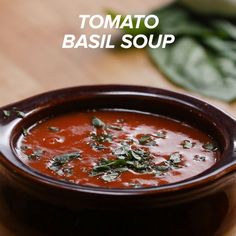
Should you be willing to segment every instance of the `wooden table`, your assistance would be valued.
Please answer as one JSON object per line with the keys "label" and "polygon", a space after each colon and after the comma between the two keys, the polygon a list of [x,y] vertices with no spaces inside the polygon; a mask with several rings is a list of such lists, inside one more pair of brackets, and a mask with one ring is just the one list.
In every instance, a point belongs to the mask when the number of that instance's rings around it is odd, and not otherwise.
{"label": "wooden table", "polygon": [[[64,87],[89,84],[105,84],[109,83],[122,84],[148,85],[173,90],[201,97],[199,95],[187,92],[174,86],[166,80],[150,62],[144,50],[135,50],[123,51],[104,49],[62,49],[61,47],[64,34],[70,33],[78,35],[82,33],[102,33],[104,30],[94,30],[87,28],[81,31],[78,16],[81,14],[103,14],[108,7],[128,14],[135,13],[145,13],[168,2],[167,0],[147,0],[143,1],[135,0],[105,1],[107,0],[72,0],[68,1],[62,0],[49,0],[45,1],[29,0],[17,0],[13,1],[5,0],[0,0],[0,7],[0,106],[8,104],[41,92]],[[214,104],[236,117],[236,102],[230,105],[211,99],[200,97],[213,104]],[[0,226],[0,234],[6,236],[10,236],[6,229]],[[236,229],[234,229],[226,236],[232,236],[236,234]]]}

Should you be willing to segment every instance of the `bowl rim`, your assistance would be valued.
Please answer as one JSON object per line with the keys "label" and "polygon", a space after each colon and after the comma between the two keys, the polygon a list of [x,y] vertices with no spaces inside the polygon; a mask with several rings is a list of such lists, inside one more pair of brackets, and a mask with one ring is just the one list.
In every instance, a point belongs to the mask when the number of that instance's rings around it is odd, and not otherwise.
{"label": "bowl rim", "polygon": [[[18,158],[13,150],[12,143],[12,133],[17,124],[23,120],[15,115],[8,119],[4,116],[3,111],[12,109],[15,107],[19,108],[27,106],[28,108],[25,118],[33,112],[40,112],[40,108],[49,106],[50,107],[56,105],[55,101],[48,104],[51,98],[67,99],[65,95],[73,92],[74,91],[80,91],[82,94],[92,92],[103,94],[121,93],[126,94],[134,94],[142,96],[147,96],[152,95],[161,97],[165,99],[169,99],[175,102],[181,102],[194,107],[203,109],[210,113],[212,112],[217,117],[224,120],[224,126],[227,127],[230,133],[229,136],[232,137],[231,144],[228,149],[224,150],[224,155],[233,155],[236,159],[236,121],[229,115],[220,109],[206,102],[195,97],[167,90],[146,86],[142,86],[109,84],[107,85],[99,85],[77,86],[54,90],[39,94],[9,105],[0,108],[1,113],[0,116],[0,132],[4,133],[2,140],[5,140],[0,143],[0,152],[4,158],[0,158],[0,165],[2,165],[13,174],[27,181],[33,182],[41,185],[62,190],[72,191],[102,195],[130,195],[143,195],[164,194],[172,192],[184,191],[204,187],[213,183],[232,172],[236,170],[236,162],[228,163],[213,170],[208,173],[206,171],[201,175],[178,182],[155,187],[132,189],[96,187],[84,186],[59,180],[56,179],[38,172],[27,166]],[[17,165],[10,160],[13,158],[22,164],[21,165]],[[32,102],[34,105],[39,101],[38,107],[32,107]]]}

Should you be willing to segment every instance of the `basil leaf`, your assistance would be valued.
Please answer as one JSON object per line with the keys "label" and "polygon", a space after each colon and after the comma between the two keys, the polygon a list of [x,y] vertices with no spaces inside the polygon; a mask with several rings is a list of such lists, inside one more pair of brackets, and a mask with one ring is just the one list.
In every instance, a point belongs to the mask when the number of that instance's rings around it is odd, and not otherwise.
{"label": "basil leaf", "polygon": [[152,12],[152,14],[156,14],[159,18],[159,22],[160,22],[157,28],[157,32],[163,34],[173,34],[177,37],[183,35],[196,36],[200,37],[204,37],[213,33],[211,29],[206,25],[205,21],[204,24],[199,24],[199,22],[200,18],[196,17],[193,17],[193,13],[192,12],[187,10],[179,4],[178,3],[174,3],[165,7]]}
{"label": "basil leaf", "polygon": [[11,115],[11,111],[7,110],[3,110],[4,117],[9,117]]}
{"label": "basil leaf", "polygon": [[216,151],[218,149],[216,145],[212,143],[208,143],[210,142],[206,143],[203,145],[203,148],[207,151]]}
{"label": "basil leaf", "polygon": [[40,159],[40,158],[44,153],[44,151],[40,149],[35,149],[37,150],[33,151],[33,153],[29,155],[27,155],[28,159],[31,160],[36,160]]}
{"label": "basil leaf", "polygon": [[148,52],[154,62],[159,68],[169,79],[169,80],[182,87],[192,91],[197,92],[206,96],[217,98],[229,102],[233,101],[236,97],[236,27],[234,23],[228,20],[217,18],[205,18],[192,12],[179,4],[174,3],[166,7],[153,12],[154,14],[158,15],[160,20],[159,29],[159,33],[171,33],[175,35],[177,39],[175,43],[167,48],[163,49],[153,49],[149,48]]}
{"label": "basil leaf", "polygon": [[77,159],[81,157],[81,153],[79,152],[71,152],[73,153],[68,153],[55,156],[52,160],[50,160],[48,167],[51,170],[56,172],[60,170],[64,165],[75,159]]}
{"label": "basil leaf", "polygon": [[[214,53],[208,48],[203,46],[195,39],[188,37],[182,37],[172,45],[164,49],[160,48],[154,49],[148,47],[148,52],[153,61],[168,78],[173,82],[178,85],[201,94],[227,101],[233,101],[236,97],[236,78],[235,74],[236,66],[230,57],[224,57],[215,52]],[[225,63],[227,66],[227,71],[225,68]]]}
{"label": "basil leaf", "polygon": [[112,125],[108,125],[107,128],[115,130],[120,131],[122,130],[122,126]]}
{"label": "basil leaf", "polygon": [[181,161],[181,154],[180,154],[177,152],[172,154],[171,153],[169,161],[174,164],[179,164]]}
{"label": "basil leaf", "polygon": [[156,170],[160,172],[165,172],[171,169],[170,168],[168,165],[159,165],[155,167]]}
{"label": "basil leaf", "polygon": [[49,128],[48,126],[48,130],[49,130],[53,132],[59,132],[61,130],[59,128],[54,126],[50,126]]}
{"label": "basil leaf", "polygon": [[205,39],[204,38],[203,42],[209,49],[214,51],[214,54],[218,54],[218,57],[224,57],[230,59],[235,65],[236,59],[236,43],[228,40],[224,40],[220,38],[216,37],[209,37]]}
{"label": "basil leaf", "polygon": [[182,145],[184,149],[188,149],[192,148],[194,144],[193,144],[191,140],[185,140],[180,144]]}
{"label": "basil leaf", "polygon": [[16,114],[18,118],[24,118],[25,117],[25,113],[21,111],[16,111]]}
{"label": "basil leaf", "polygon": [[154,135],[158,138],[165,139],[167,134],[167,132],[165,131],[159,131]]}
{"label": "basil leaf", "polygon": [[137,160],[137,161],[141,161],[142,159],[142,158],[139,154],[134,151],[130,151],[131,154],[133,158]]}
{"label": "basil leaf", "polygon": [[107,173],[101,176],[102,179],[107,182],[111,182],[116,180],[119,175],[117,172],[113,172],[111,173]]}
{"label": "basil leaf", "polygon": [[113,137],[112,134],[111,134],[104,132],[100,134],[92,133],[90,137],[91,139],[92,140],[99,143],[110,142],[111,142]]}
{"label": "basil leaf", "polygon": [[156,143],[152,138],[150,135],[143,135],[143,137],[142,135],[138,141],[139,141],[139,144],[144,145],[151,146],[155,146],[156,144]]}
{"label": "basil leaf", "polygon": [[212,19],[211,21],[211,25],[216,29],[220,30],[222,33],[222,34],[224,33],[226,37],[232,38],[232,39],[236,40],[236,27],[232,22],[228,20],[218,19]]}
{"label": "basil leaf", "polygon": [[105,123],[103,121],[96,117],[93,117],[92,121],[92,125],[97,128],[100,128],[105,126]]}
{"label": "basil leaf", "polygon": [[[148,47],[148,53],[156,66],[167,76],[169,80],[177,85],[189,90],[196,92],[209,97],[220,99],[224,101],[231,102],[236,99],[236,24],[232,20],[205,16],[193,12],[185,7],[179,1],[150,13],[155,14],[159,17],[159,26],[152,30],[145,29],[143,21],[139,29],[133,29],[127,28],[123,29],[124,33],[135,35],[143,33],[147,35],[152,33],[157,36],[160,34],[174,34],[176,38],[176,42],[163,49],[161,48],[153,49]],[[113,19],[119,14],[111,11]]]}
{"label": "basil leaf", "polygon": [[23,136],[27,136],[29,134],[29,130],[25,128],[22,128],[22,132]]}
{"label": "basil leaf", "polygon": [[197,161],[201,161],[205,162],[206,161],[206,157],[204,156],[195,155],[193,159],[193,160]]}

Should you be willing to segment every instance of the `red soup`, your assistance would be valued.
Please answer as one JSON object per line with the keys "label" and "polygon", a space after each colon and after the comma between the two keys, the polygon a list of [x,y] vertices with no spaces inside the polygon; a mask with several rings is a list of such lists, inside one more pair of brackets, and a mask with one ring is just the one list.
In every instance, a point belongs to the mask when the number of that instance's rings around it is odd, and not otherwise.
{"label": "red soup", "polygon": [[197,175],[214,165],[220,154],[214,140],[207,134],[184,123],[164,117],[153,115],[133,112],[117,111],[102,111],[88,111],[72,113],[63,115],[40,121],[21,136],[17,145],[17,151],[20,158],[25,164],[38,171],[44,174],[60,180],[67,181],[77,184],[90,186],[114,188],[133,188],[159,186],[184,180]]}

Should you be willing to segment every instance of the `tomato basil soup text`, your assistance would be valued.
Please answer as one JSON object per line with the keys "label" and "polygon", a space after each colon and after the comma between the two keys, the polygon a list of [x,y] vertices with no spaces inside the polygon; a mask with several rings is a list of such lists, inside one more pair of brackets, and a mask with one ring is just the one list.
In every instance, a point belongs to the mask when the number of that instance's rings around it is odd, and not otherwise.
{"label": "tomato basil soup text", "polygon": [[216,162],[220,155],[220,153],[213,139],[208,135],[199,130],[184,123],[160,116],[153,115],[135,112],[98,110],[94,111],[75,112],[55,117],[40,121],[29,129],[24,131],[17,144],[17,152],[19,157],[25,164],[42,173],[60,180],[67,181],[77,184],[97,187],[118,188],[133,188],[158,186],[184,180],[197,175],[209,168]]}

